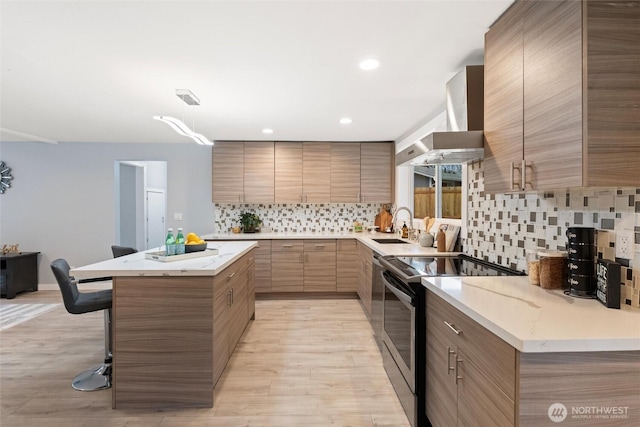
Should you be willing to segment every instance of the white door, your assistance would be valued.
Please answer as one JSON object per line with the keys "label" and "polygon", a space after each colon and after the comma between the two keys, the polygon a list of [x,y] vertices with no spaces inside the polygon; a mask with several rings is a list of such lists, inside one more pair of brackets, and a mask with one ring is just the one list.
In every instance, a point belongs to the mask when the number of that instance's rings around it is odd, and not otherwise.
{"label": "white door", "polygon": [[146,207],[147,205],[146,219],[147,249],[159,247],[164,244],[165,234],[165,217],[166,197],[164,191],[152,190],[146,190]]}

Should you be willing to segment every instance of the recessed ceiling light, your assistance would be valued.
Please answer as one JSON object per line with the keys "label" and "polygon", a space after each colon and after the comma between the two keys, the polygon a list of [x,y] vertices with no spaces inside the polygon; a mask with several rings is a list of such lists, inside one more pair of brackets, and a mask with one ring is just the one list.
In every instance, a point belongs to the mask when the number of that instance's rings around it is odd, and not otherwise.
{"label": "recessed ceiling light", "polygon": [[344,117],[340,119],[340,123],[343,124],[348,124],[352,123],[352,119],[348,117]]}
{"label": "recessed ceiling light", "polygon": [[379,67],[380,64],[378,60],[372,59],[367,59],[362,61],[359,65],[360,69],[365,70],[373,70]]}
{"label": "recessed ceiling light", "polygon": [[274,131],[272,129],[268,128],[264,128],[263,130],[262,128],[262,133],[267,134],[272,134]]}

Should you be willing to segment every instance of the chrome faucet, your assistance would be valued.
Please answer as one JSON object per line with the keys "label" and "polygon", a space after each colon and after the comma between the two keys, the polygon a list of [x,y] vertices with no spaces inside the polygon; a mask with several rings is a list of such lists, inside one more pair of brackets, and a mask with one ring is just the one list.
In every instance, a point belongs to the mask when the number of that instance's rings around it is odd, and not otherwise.
{"label": "chrome faucet", "polygon": [[398,207],[394,212],[392,217],[391,226],[392,230],[390,231],[395,231],[396,229],[395,224],[398,213],[403,210],[408,212],[409,216],[409,223],[408,227],[409,231],[413,231],[412,223],[413,225],[413,215],[411,211],[408,207]]}

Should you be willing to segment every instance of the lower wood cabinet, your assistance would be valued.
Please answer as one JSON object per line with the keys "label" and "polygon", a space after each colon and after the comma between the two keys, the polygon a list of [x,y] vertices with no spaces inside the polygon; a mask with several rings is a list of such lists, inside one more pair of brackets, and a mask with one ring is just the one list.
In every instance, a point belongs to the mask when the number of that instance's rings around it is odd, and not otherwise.
{"label": "lower wood cabinet", "polygon": [[304,288],[304,244],[303,240],[297,239],[293,240],[272,240],[271,247],[271,276],[272,280],[271,287],[271,292],[303,292]]}
{"label": "lower wood cabinet", "polygon": [[271,292],[272,288],[271,244],[272,246],[271,240],[258,240],[258,247],[254,249],[255,257],[255,293],[267,293]]}
{"label": "lower wood cabinet", "polygon": [[322,240],[304,240],[304,271],[303,286],[304,292],[336,292],[336,239]]}
{"label": "lower wood cabinet", "polygon": [[[509,345],[470,319],[429,290],[427,296],[426,322],[427,328],[426,356],[427,362],[426,376],[427,392],[426,405],[427,415],[432,424],[438,426],[513,426],[515,418],[514,388],[515,382],[516,350]],[[501,388],[500,383],[508,390]]]}
{"label": "lower wood cabinet", "polygon": [[361,300],[367,316],[371,316],[372,292],[372,267],[373,251],[366,245],[358,241],[357,244],[357,249],[359,261],[357,266],[358,270],[358,282],[357,293]]}
{"label": "lower wood cabinet", "polygon": [[337,239],[336,264],[336,288],[337,292],[357,292],[359,276],[358,272],[359,258],[357,250],[356,239]]}
{"label": "lower wood cabinet", "polygon": [[213,326],[213,368],[214,384],[217,382],[246,327],[255,310],[254,276],[255,266],[255,257],[254,250],[252,250],[220,273],[214,277]]}

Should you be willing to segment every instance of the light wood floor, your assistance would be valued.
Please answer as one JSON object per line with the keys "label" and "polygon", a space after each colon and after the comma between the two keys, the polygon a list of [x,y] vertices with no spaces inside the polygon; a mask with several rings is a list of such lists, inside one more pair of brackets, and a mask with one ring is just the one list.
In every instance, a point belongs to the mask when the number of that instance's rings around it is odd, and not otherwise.
{"label": "light wood floor", "polygon": [[[100,427],[133,426],[186,427],[197,426],[409,426],[408,422],[385,372],[367,320],[358,300],[269,300],[256,302],[256,320],[250,323],[214,391],[214,407],[209,409],[154,411],[111,410],[111,391],[79,392],[71,388],[70,381],[80,371],[101,361],[103,354],[103,318],[100,312],[74,316],[67,313],[63,306],[0,333],[0,427],[74,426]],[[0,304],[61,302],[59,291],[42,291],[25,293],[12,300],[1,299]]]}

